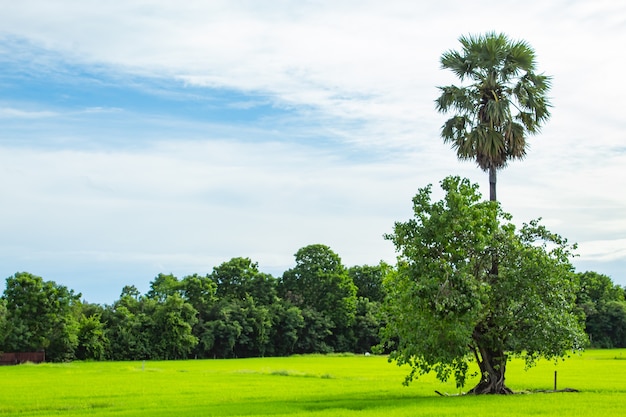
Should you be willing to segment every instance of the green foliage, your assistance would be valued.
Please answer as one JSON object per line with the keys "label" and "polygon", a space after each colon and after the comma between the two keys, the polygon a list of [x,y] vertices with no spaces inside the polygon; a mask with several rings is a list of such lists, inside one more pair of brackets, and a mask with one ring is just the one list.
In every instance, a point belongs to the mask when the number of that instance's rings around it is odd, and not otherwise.
{"label": "green foliage", "polygon": [[211,307],[212,304],[217,300],[216,296],[217,286],[209,276],[199,276],[198,273],[182,278],[181,287],[181,291],[183,298],[191,304],[198,312],[201,318],[206,309]]}
{"label": "green foliage", "polygon": [[22,272],[6,279],[6,288],[2,297],[6,306],[6,315],[3,338],[3,345],[0,350],[9,351],[35,351],[46,349],[47,360],[58,361],[72,359],[78,343],[78,324],[75,311],[80,299],[80,294],[76,294],[66,287],[51,281],[45,281],[40,277],[28,273]]}
{"label": "green foliage", "polygon": [[253,298],[262,304],[271,304],[276,296],[276,289],[277,283],[274,277],[268,274],[261,273],[258,269],[258,264],[247,258],[236,257],[214,268],[211,277],[217,286],[217,296],[220,298],[230,298],[239,300],[243,300],[248,297]]}
{"label": "green foliage", "polygon": [[382,261],[377,265],[373,266],[367,265],[355,266],[348,268],[348,274],[357,288],[357,297],[362,297],[374,302],[382,302],[384,299],[384,294],[383,281],[386,275],[392,270],[391,266]]}
{"label": "green foliage", "polygon": [[160,273],[150,284],[150,289],[146,295],[149,298],[155,299],[160,302],[164,302],[168,297],[179,293],[181,289],[181,284],[175,276],[171,274],[166,274]]}
{"label": "green foliage", "polygon": [[525,41],[511,41],[503,34],[488,33],[481,36],[461,36],[462,51],[448,51],[441,56],[442,68],[451,70],[461,81],[469,80],[470,84],[462,87],[454,86],[440,87],[441,95],[436,101],[438,110],[442,112],[452,111],[456,114],[443,125],[442,134],[445,141],[451,143],[461,159],[473,159],[484,170],[494,167],[498,169],[504,167],[510,158],[524,158],[526,148],[525,135],[537,133],[541,125],[550,116],[547,95],[550,85],[549,77],[535,74],[535,52]]}
{"label": "green foliage", "polygon": [[152,354],[150,358],[163,359],[186,359],[198,342],[197,337],[192,334],[192,327],[196,322],[197,311],[177,293],[172,295],[168,295],[164,302],[154,305],[154,309],[151,315],[151,319],[150,332],[152,336],[151,345]]}
{"label": "green foliage", "polygon": [[[354,321],[356,312],[356,297],[357,289],[346,269],[342,264],[340,257],[327,246],[319,244],[314,244],[300,249],[296,254],[296,266],[284,273],[281,282],[281,296],[304,309],[309,308],[318,312],[328,319],[331,328],[335,329],[337,335],[352,325]],[[344,342],[334,338],[330,343],[341,350],[340,346]]]}
{"label": "green foliage", "polygon": [[624,289],[614,284],[608,276],[589,271],[578,274],[581,288],[577,296],[577,305],[585,317],[586,327],[592,346],[605,348],[620,347],[626,347],[626,302],[624,298]]}
{"label": "green foliage", "polygon": [[279,299],[270,306],[271,325],[269,338],[271,342],[268,348],[267,354],[273,356],[284,356],[292,354],[296,352],[296,345],[305,326],[305,320],[301,309],[281,299]]}
{"label": "green foliage", "polygon": [[356,353],[364,353],[371,352],[374,347],[380,343],[379,334],[380,330],[383,325],[383,318],[381,308],[381,303],[376,301],[371,301],[368,298],[360,297],[357,300],[357,309],[355,322],[351,329],[353,333],[354,341],[354,347],[350,350]]}
{"label": "green foliage", "polygon": [[463,386],[468,374],[468,362],[476,359],[483,373],[498,372],[503,384],[507,356],[511,355],[522,356],[530,366],[540,357],[554,358],[563,356],[568,350],[582,348],[584,338],[577,317],[572,313],[576,288],[576,282],[569,260],[571,248],[563,238],[549,232],[535,221],[517,231],[510,221],[511,217],[502,211],[496,202],[482,201],[476,185],[456,177],[448,177],[440,183],[446,194],[443,200],[431,203],[431,186],[420,189],[413,201],[414,218],[404,223],[396,222],[393,234],[388,235],[399,253],[397,273],[389,274],[385,280],[387,320],[382,339],[393,349],[390,357],[400,365],[407,364],[412,368],[406,383],[418,375],[434,370],[442,381],[453,376],[459,386]]}
{"label": "green foliage", "polygon": [[150,317],[151,311],[145,304],[149,302],[142,297],[136,298],[128,294],[122,296],[119,300],[110,307],[106,309],[102,319],[107,323],[106,336],[110,342],[110,350],[107,355],[108,358],[115,360],[137,360],[148,359],[152,357],[151,337],[150,330],[152,322]]}
{"label": "green foliage", "polygon": [[102,360],[106,359],[106,355],[109,348],[109,341],[106,335],[106,330],[105,325],[101,319],[103,309],[97,306],[87,304],[82,306],[79,323],[78,340],[78,345],[75,354],[76,359],[85,360]]}
{"label": "green foliage", "polygon": [[[133,287],[125,287],[119,300],[112,306],[106,309],[102,320],[108,324],[105,336],[110,341],[110,350],[107,356],[115,360],[164,359],[183,359],[188,357],[198,343],[198,337],[193,334],[193,328],[198,320],[198,313],[194,306],[185,300],[181,294],[181,283],[173,276],[160,275],[155,282],[166,283],[165,285],[152,285],[151,291],[144,297],[140,296]],[[164,288],[173,288],[172,283],[175,283],[176,290],[169,290]],[[165,281],[160,279],[166,277]]]}
{"label": "green foliage", "polygon": [[197,274],[193,274],[182,279],[180,292],[183,298],[196,312],[196,316],[190,319],[190,324],[192,327],[192,335],[197,341],[193,350],[189,355],[198,358],[204,358],[209,357],[210,346],[208,344],[212,339],[211,335],[206,334],[210,330],[208,322],[212,319],[211,315],[217,300],[216,293],[217,287],[209,275],[201,276]]}
{"label": "green foliage", "polygon": [[329,344],[330,338],[333,334],[334,324],[328,316],[310,307],[304,306],[301,311],[304,323],[298,334],[295,350],[296,353],[329,353],[333,351],[333,347]]}
{"label": "green foliage", "polygon": [[3,347],[5,346],[5,339],[8,331],[7,315],[6,300],[4,297],[0,297],[0,355],[3,351]]}
{"label": "green foliage", "polygon": [[480,36],[464,36],[459,39],[462,46],[461,52],[453,50],[444,53],[441,58],[442,68],[451,70],[462,82],[467,80],[469,85],[439,87],[441,94],[436,101],[437,111],[444,113],[452,112],[453,116],[444,123],[441,132],[444,142],[450,143],[460,160],[474,160],[482,170],[490,171],[491,193],[490,199],[495,200],[496,171],[506,166],[509,160],[525,158],[527,136],[538,133],[542,125],[550,116],[547,94],[550,87],[550,77],[535,73],[535,52],[525,41],[511,41],[504,35],[491,32]]}
{"label": "green foliage", "polygon": [[625,299],[624,289],[613,283],[610,277],[595,272],[587,271],[587,272],[577,274],[580,281],[580,289],[578,293],[577,302],[580,304],[584,304],[590,302],[595,304],[604,303],[612,301],[623,302]]}

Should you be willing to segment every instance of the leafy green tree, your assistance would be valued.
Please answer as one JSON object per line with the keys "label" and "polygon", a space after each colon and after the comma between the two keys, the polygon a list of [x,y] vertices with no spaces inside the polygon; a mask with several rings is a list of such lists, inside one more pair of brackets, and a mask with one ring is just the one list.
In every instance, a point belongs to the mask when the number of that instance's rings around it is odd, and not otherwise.
{"label": "leafy green tree", "polygon": [[197,312],[196,322],[193,326],[192,330],[192,334],[197,338],[198,342],[192,353],[195,358],[207,358],[211,356],[209,350],[203,341],[207,341],[213,339],[206,333],[210,330],[207,323],[211,320],[211,313],[217,300],[216,295],[216,285],[208,275],[204,276],[193,274],[182,279],[181,284],[183,297]]}
{"label": "leafy green tree", "polygon": [[353,336],[355,340],[355,344],[352,350],[356,353],[362,353],[371,352],[375,346],[379,345],[380,341],[379,333],[383,325],[381,307],[381,302],[376,301],[372,301],[368,298],[358,296],[357,303],[356,319],[352,327]]}
{"label": "leafy green tree", "polygon": [[207,331],[200,341],[209,356],[224,358],[264,356],[270,350],[271,342],[270,338],[272,323],[270,307],[257,304],[251,296],[242,300],[226,298],[218,301],[215,305],[211,320],[207,322]]}
{"label": "leafy green tree", "polygon": [[392,267],[384,262],[382,260],[378,265],[372,266],[369,265],[355,266],[349,268],[348,273],[357,288],[357,297],[362,297],[374,302],[383,302],[385,293],[384,295],[383,281],[385,276],[391,271]]}
{"label": "leafy green tree", "polygon": [[332,347],[342,350],[346,343],[341,339],[341,335],[350,327],[354,320],[356,312],[356,294],[357,290],[345,267],[342,265],[340,257],[327,246],[319,244],[313,244],[300,249],[296,254],[296,266],[284,273],[280,284],[283,297],[300,307],[304,311],[308,307],[320,313],[329,319],[333,330],[333,340],[329,340]]}
{"label": "leafy green tree", "polygon": [[[120,299],[105,311],[103,321],[108,322],[106,336],[110,342],[110,357],[115,360],[170,359],[181,359],[189,357],[198,343],[198,338],[192,331],[198,320],[198,312],[190,302],[183,298],[183,294],[192,294],[186,289],[192,289],[192,285],[185,287],[191,280],[181,282],[172,275],[159,274],[151,284],[151,288],[145,296],[141,296],[134,286],[124,286]],[[194,296],[202,297],[201,288],[193,288]]]}
{"label": "leafy green tree", "polygon": [[235,348],[243,330],[241,314],[241,309],[237,302],[230,300],[220,300],[214,306],[214,311],[212,315],[212,319],[206,323],[207,331],[203,333],[200,343],[202,344],[203,350],[213,357],[222,358],[231,358],[237,356]]}
{"label": "leafy green tree", "polygon": [[[414,218],[395,224],[394,232],[386,237],[394,243],[399,254],[397,273],[388,275],[385,284],[387,293],[387,322],[382,339],[392,346],[391,358],[401,365],[406,363],[413,369],[407,377],[406,384],[420,374],[433,370],[442,381],[454,376],[459,387],[464,385],[470,361],[475,360],[480,368],[480,381],[471,393],[510,393],[504,379],[507,361],[510,356],[523,357],[529,367],[540,357],[561,358],[569,350],[582,348],[586,339],[577,315],[573,312],[577,281],[569,260],[572,249],[563,238],[548,231],[535,220],[518,231],[510,222],[511,216],[503,212],[497,202],[481,201],[478,186],[458,177],[448,177],[440,183],[446,194],[444,200],[431,202],[431,186],[420,189],[413,201]],[[499,261],[499,272],[493,275],[492,263],[496,256]]]}
{"label": "leafy green tree", "polygon": [[237,257],[214,268],[211,277],[217,285],[217,294],[218,298],[231,298],[242,300],[250,296],[258,303],[262,305],[267,305],[273,303],[277,293],[276,287],[277,285],[276,279],[269,274],[261,273],[258,269],[258,263],[254,262],[248,258]]}
{"label": "leafy green tree", "polygon": [[217,288],[210,276],[199,276],[197,273],[189,276],[184,277],[181,282],[181,290],[183,298],[189,302],[196,310],[200,312],[206,308],[211,306],[216,300],[216,294]]}
{"label": "leafy green tree", "polygon": [[271,321],[269,344],[267,354],[274,356],[287,356],[296,353],[296,347],[299,337],[305,326],[305,320],[301,310],[297,307],[286,301],[278,298],[277,301],[269,306],[269,310]]}
{"label": "leafy green tree", "polygon": [[209,355],[217,357],[240,357],[263,356],[271,349],[270,332],[272,326],[271,307],[277,300],[277,280],[270,275],[260,272],[257,263],[248,258],[236,257],[215,267],[210,277],[216,287],[216,296],[217,300],[200,340],[200,347]]}
{"label": "leafy green tree", "polygon": [[578,274],[580,282],[580,289],[577,295],[577,304],[585,316],[586,330],[592,346],[603,348],[611,348],[626,347],[626,303],[623,288],[613,283],[610,277],[594,272],[589,271]]}
{"label": "leafy green tree", "polygon": [[197,321],[197,312],[192,305],[185,301],[180,295],[176,293],[172,295],[168,295],[162,303],[157,303],[151,316],[152,322],[150,327],[151,339],[151,358],[156,359],[184,359],[188,357],[198,342],[198,338],[192,334],[192,329]]}
{"label": "leafy green tree", "polygon": [[265,305],[257,304],[254,298],[248,297],[240,302],[241,308],[242,318],[241,322],[242,326],[242,333],[236,345],[236,355],[239,357],[265,356],[270,344],[271,325],[272,325],[269,307]]}
{"label": "leafy green tree", "polygon": [[612,301],[625,301],[624,292],[622,288],[618,285],[615,285],[609,276],[591,271],[587,271],[582,273],[577,274],[580,281],[580,288],[578,294],[578,302],[582,304],[589,302],[596,304]]}
{"label": "leafy green tree", "polygon": [[348,273],[355,284],[357,288],[357,300],[356,317],[351,329],[351,336],[354,341],[354,345],[351,350],[358,353],[370,352],[380,344],[380,338],[379,333],[384,324],[384,316],[381,307],[386,295],[383,283],[388,275],[393,272],[393,267],[382,261],[378,265],[370,266],[371,265],[354,266],[348,269]]}
{"label": "leafy green tree", "polygon": [[96,314],[86,315],[83,312],[79,321],[78,344],[75,357],[80,360],[104,360],[109,349],[109,341],[106,335],[104,323],[101,320],[101,315],[97,313]]}
{"label": "leafy green tree", "polygon": [[164,274],[160,273],[155,278],[150,284],[150,289],[146,295],[149,298],[155,299],[160,302],[164,302],[168,297],[180,293],[181,288],[181,284],[175,276],[171,274]]}
{"label": "leafy green tree", "polygon": [[129,300],[139,301],[141,297],[141,294],[139,290],[133,285],[126,285],[128,286],[124,286],[120,295],[120,300],[124,300],[128,301]]}
{"label": "leafy green tree", "polygon": [[586,316],[586,328],[593,346],[603,348],[622,348],[626,347],[626,303],[621,301],[610,301],[600,304],[595,312]]}
{"label": "leafy green tree", "polygon": [[299,330],[293,353],[303,354],[310,353],[331,353],[335,348],[329,343],[332,343],[331,337],[335,328],[334,324],[328,316],[308,306],[304,306],[301,310],[303,321],[303,325]]}
{"label": "leafy green tree", "polygon": [[461,52],[453,50],[444,53],[441,58],[442,68],[451,70],[462,82],[468,79],[469,85],[440,87],[441,95],[436,101],[437,110],[443,113],[454,112],[453,116],[443,124],[441,135],[446,143],[450,143],[457,153],[458,158],[464,160],[474,160],[482,170],[489,172],[490,190],[490,200],[496,200],[496,172],[507,165],[509,160],[522,159],[526,154],[527,136],[538,133],[541,126],[550,116],[547,95],[550,85],[549,77],[535,73],[535,52],[525,41],[510,41],[504,34],[488,33],[480,36],[462,36],[459,40],[462,45]]}
{"label": "leafy green tree", "polygon": [[9,351],[32,351],[45,350],[47,359],[51,361],[73,360],[78,341],[78,326],[76,309],[80,302],[80,294],[76,294],[65,286],[59,285],[52,281],[45,281],[40,277],[26,272],[22,272],[6,279],[6,287],[2,298],[6,304],[6,321],[4,339],[4,345],[0,350]]}
{"label": "leafy green tree", "polygon": [[153,353],[151,339],[152,315],[156,301],[142,296],[134,286],[124,286],[120,298],[113,305],[106,308],[103,314],[102,321],[107,323],[106,330],[106,336],[110,342],[110,347],[107,357],[114,360],[143,360],[153,358]]}

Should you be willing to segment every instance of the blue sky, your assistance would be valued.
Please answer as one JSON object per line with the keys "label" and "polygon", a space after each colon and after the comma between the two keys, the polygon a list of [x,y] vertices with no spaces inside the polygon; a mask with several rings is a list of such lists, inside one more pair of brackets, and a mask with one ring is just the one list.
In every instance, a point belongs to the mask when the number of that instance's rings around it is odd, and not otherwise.
{"label": "blue sky", "polygon": [[495,30],[529,42],[536,49],[539,69],[553,78],[551,119],[539,135],[530,139],[529,157],[499,172],[497,196],[518,224],[539,217],[552,230],[579,244],[576,269],[602,272],[626,286],[626,140],[626,119],[620,104],[626,92],[619,70],[626,61],[626,4],[610,1],[501,2],[496,9],[490,2],[348,1],[138,1],[110,2],[25,0],[4,5],[0,20],[0,210],[0,278],[25,270],[68,286],[91,302],[112,303],[125,285],[134,284],[143,292],[158,273],[209,274],[213,267],[236,256],[252,257],[263,271],[278,275],[294,265],[293,254],[304,245],[323,242],[337,252],[346,266],[395,261],[394,247],[381,236],[411,215],[411,198],[419,188],[453,174],[468,177],[487,193],[487,176],[471,163],[459,161],[438,134],[445,117],[434,110],[437,87],[457,81],[439,67],[439,57],[445,50],[458,48],[459,35]]}

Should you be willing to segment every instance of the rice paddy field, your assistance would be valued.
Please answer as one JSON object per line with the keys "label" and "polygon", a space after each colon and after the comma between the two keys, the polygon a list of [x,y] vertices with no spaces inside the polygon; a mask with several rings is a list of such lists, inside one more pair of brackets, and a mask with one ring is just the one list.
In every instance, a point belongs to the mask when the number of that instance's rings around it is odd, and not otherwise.
{"label": "rice paddy field", "polygon": [[[0,415],[33,416],[369,416],[548,416],[623,416],[626,412],[626,350],[592,350],[558,363],[544,361],[526,372],[521,361],[513,360],[507,370],[508,385],[515,390],[529,393],[509,396],[460,396],[453,383],[440,383],[431,375],[424,376],[407,387],[401,385],[407,370],[388,363],[386,357],[345,355],[327,356],[314,355],[256,359],[124,362],[81,362],[0,367]],[[537,391],[554,389],[554,370],[557,370],[557,389],[574,388],[580,392],[545,393]],[[450,395],[440,397],[435,391]]]}

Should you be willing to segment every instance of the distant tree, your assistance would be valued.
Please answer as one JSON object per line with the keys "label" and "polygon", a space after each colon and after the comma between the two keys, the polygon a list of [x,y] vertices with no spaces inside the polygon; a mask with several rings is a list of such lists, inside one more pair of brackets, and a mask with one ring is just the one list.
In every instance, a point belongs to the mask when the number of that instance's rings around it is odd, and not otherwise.
{"label": "distant tree", "polygon": [[238,303],[231,300],[220,300],[214,306],[214,311],[211,315],[211,320],[206,323],[206,330],[199,341],[205,354],[218,358],[229,358],[238,357],[235,348],[243,330],[242,319],[241,315],[242,311]]}
{"label": "distant tree", "polygon": [[[181,284],[175,276],[171,274],[164,274],[160,273],[150,284],[150,289],[146,295],[149,298],[155,299],[159,302],[163,302],[170,296],[181,293]],[[132,286],[128,289],[132,291]]]}
{"label": "distant tree", "polygon": [[357,308],[355,321],[352,327],[353,336],[355,341],[355,344],[352,350],[356,353],[362,353],[371,352],[375,346],[379,345],[380,341],[379,333],[383,325],[381,307],[381,302],[376,301],[372,301],[368,298],[362,297],[358,297],[357,302]]}
{"label": "distant tree", "polygon": [[122,300],[126,298],[132,299],[136,301],[137,301],[141,298],[141,294],[139,290],[133,285],[126,285],[128,286],[124,286],[120,295],[120,299]]}
{"label": "distant tree", "polygon": [[301,310],[301,314],[303,318],[303,324],[297,334],[297,340],[294,349],[294,353],[302,354],[311,353],[330,353],[336,347],[332,345],[333,341],[332,337],[336,328],[329,316],[305,305]]}
{"label": "distant tree", "polygon": [[80,360],[104,360],[109,349],[109,341],[107,337],[104,324],[101,320],[101,314],[97,313],[89,315],[82,313],[79,321],[78,342],[75,357]]}
{"label": "distant tree", "polygon": [[610,301],[599,304],[597,312],[586,317],[586,324],[587,332],[592,342],[592,346],[604,348],[626,348],[626,303],[622,301]]}
{"label": "distant tree", "polygon": [[535,52],[525,41],[510,41],[504,34],[488,33],[480,36],[462,36],[459,40],[462,45],[462,52],[452,50],[444,53],[441,58],[442,68],[451,70],[462,81],[468,80],[470,85],[440,87],[441,95],[436,101],[437,110],[443,113],[454,112],[453,116],[443,124],[441,135],[446,143],[451,143],[459,159],[475,161],[482,170],[489,172],[490,199],[496,201],[496,171],[505,167],[510,160],[525,158],[527,136],[538,133],[541,126],[550,116],[547,94],[550,87],[550,77],[535,73]]}
{"label": "distant tree", "polygon": [[3,297],[0,297],[0,354],[2,353],[5,345],[5,340],[7,331],[8,331],[6,318],[7,314],[6,301]]}
{"label": "distant tree", "polygon": [[[411,367],[406,384],[418,375],[433,370],[442,381],[453,375],[459,387],[464,385],[470,361],[475,360],[480,368],[481,379],[471,393],[510,393],[505,381],[506,361],[512,356],[522,357],[530,367],[539,357],[556,358],[583,346],[586,339],[577,316],[573,313],[577,281],[569,260],[572,249],[563,238],[550,232],[534,221],[517,231],[510,222],[511,216],[503,212],[496,202],[482,201],[476,185],[456,177],[448,177],[440,183],[446,194],[444,200],[431,202],[431,186],[420,189],[413,201],[414,219],[396,223],[393,233],[386,237],[394,243],[399,254],[397,273],[389,274],[385,282],[387,293],[387,322],[382,339],[391,346],[391,359]],[[492,266],[494,256],[499,259],[499,272],[494,276]]]}
{"label": "distant tree", "polygon": [[[191,356],[198,342],[198,337],[192,332],[198,320],[198,312],[190,302],[182,296],[192,294],[187,290],[192,289],[191,280],[180,281],[172,275],[159,274],[151,284],[151,288],[145,296],[141,296],[134,286],[125,286],[119,300],[105,310],[102,321],[107,323],[106,336],[110,342],[110,351],[108,356],[115,360],[170,359],[183,359]],[[201,288],[193,288],[194,296],[202,297]]]}
{"label": "distant tree", "polygon": [[367,265],[357,266],[353,266],[348,269],[348,273],[357,288],[357,297],[363,297],[375,302],[382,302],[384,298],[384,293],[383,282],[384,278],[392,268],[391,266],[382,261],[377,265],[373,266]]}
{"label": "distant tree", "polygon": [[276,289],[277,283],[275,278],[268,274],[263,273],[259,271],[257,263],[248,258],[236,257],[215,267],[211,276],[217,286],[217,296],[220,298],[231,298],[242,300],[251,296],[258,304],[265,305],[269,305],[274,301],[277,294]]}
{"label": "distant tree", "polygon": [[151,339],[152,316],[156,300],[141,296],[138,290],[133,286],[125,286],[118,300],[112,305],[107,307],[103,313],[102,321],[106,323],[106,336],[110,342],[110,347],[106,357],[115,360],[141,360],[150,359],[153,355]]}
{"label": "distant tree", "polygon": [[383,283],[386,277],[393,269],[393,267],[382,261],[377,265],[372,266],[368,265],[356,266],[348,268],[348,273],[355,284],[357,288],[357,304],[355,320],[351,328],[351,336],[354,341],[354,345],[351,350],[358,353],[370,352],[375,347],[380,344],[380,330],[384,323],[381,305],[385,297],[385,291]]}
{"label": "distant tree", "polygon": [[197,321],[197,312],[192,305],[185,301],[180,295],[175,293],[166,297],[164,302],[155,304],[151,317],[152,321],[149,330],[151,334],[151,359],[187,359],[198,342],[198,338],[192,334],[192,329]]}
{"label": "distant tree", "polygon": [[257,303],[254,298],[249,297],[240,302],[242,315],[242,334],[236,346],[236,353],[238,357],[244,357],[265,356],[270,344],[271,325],[272,325],[270,312],[268,306]]}
{"label": "distant tree", "polygon": [[577,301],[582,304],[587,302],[591,302],[595,304],[612,301],[625,301],[624,292],[622,288],[618,285],[615,285],[609,276],[591,271],[582,272],[577,274],[580,281],[580,288],[578,292],[578,297]]}
{"label": "distant tree", "polygon": [[189,302],[197,311],[201,312],[208,307],[210,307],[216,300],[216,295],[217,287],[209,275],[201,276],[197,274],[195,274],[184,277],[180,283],[181,291],[183,298]]}
{"label": "distant tree", "polygon": [[594,272],[589,271],[578,274],[580,282],[580,289],[577,295],[577,305],[585,315],[586,331],[593,347],[610,348],[626,347],[626,303],[623,288],[613,283],[610,277]]}
{"label": "distant tree", "polygon": [[357,290],[345,267],[342,265],[340,257],[327,246],[319,244],[314,244],[300,249],[295,255],[297,266],[284,272],[280,285],[283,297],[297,305],[304,311],[306,307],[313,309],[328,318],[333,329],[333,337],[329,339],[331,347],[340,350],[347,348],[348,342],[343,340],[343,336],[352,324],[355,318],[356,310],[356,294]]}
{"label": "distant tree", "polygon": [[203,341],[212,340],[211,335],[206,335],[210,330],[207,323],[212,319],[211,314],[217,301],[216,292],[216,285],[208,275],[204,276],[193,274],[182,279],[181,284],[183,297],[197,312],[196,322],[193,326],[192,330],[192,334],[197,338],[198,342],[192,353],[193,356],[199,358],[206,358],[211,357],[207,347]]}
{"label": "distant tree", "polygon": [[272,325],[272,320],[269,306],[258,305],[252,297],[248,297],[243,300],[225,298],[218,301],[214,306],[214,310],[211,316],[211,320],[207,322],[207,331],[200,341],[209,356],[223,358],[240,357],[254,357],[263,356],[271,350],[271,342],[270,338]]}
{"label": "distant tree", "polygon": [[[305,320],[303,315],[301,309],[282,299],[277,299],[277,301],[269,306],[269,310],[271,322],[269,340],[269,344],[267,354],[274,356],[284,356],[296,353],[296,347],[299,337],[305,326]],[[322,339],[327,336],[326,333]]]}
{"label": "distant tree", "polygon": [[80,294],[76,294],[65,286],[59,285],[52,281],[44,281],[41,277],[25,272],[20,272],[6,279],[6,286],[3,296],[6,307],[6,322],[4,332],[4,345],[0,350],[9,351],[32,351],[45,350],[47,360],[55,361],[73,360],[78,342],[78,326],[76,310],[80,302]]}

